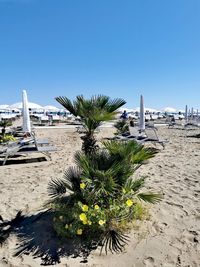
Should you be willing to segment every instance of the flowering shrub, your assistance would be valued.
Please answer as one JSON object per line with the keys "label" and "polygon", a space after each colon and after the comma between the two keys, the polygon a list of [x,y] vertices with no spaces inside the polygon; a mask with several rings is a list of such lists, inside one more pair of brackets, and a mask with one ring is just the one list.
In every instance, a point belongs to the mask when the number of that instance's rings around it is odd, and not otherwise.
{"label": "flowering shrub", "polygon": [[77,167],[69,168],[65,175],[63,180],[53,180],[49,185],[49,193],[52,198],[51,202],[51,206],[55,211],[54,225],[55,229],[59,235],[70,238],[76,237],[80,237],[92,243],[95,241],[97,245],[105,246],[106,253],[108,248],[112,251],[121,251],[127,240],[126,233],[134,219],[140,218],[143,212],[142,201],[154,203],[160,199],[160,195],[151,192],[145,193],[140,191],[144,187],[145,178],[134,179],[132,176],[137,168],[147,160],[153,157],[158,152],[154,149],[150,148],[145,148],[141,145],[133,141],[123,143],[112,141],[103,143],[104,147],[98,150],[93,155],[86,155],[80,152],[75,154],[75,160]]}

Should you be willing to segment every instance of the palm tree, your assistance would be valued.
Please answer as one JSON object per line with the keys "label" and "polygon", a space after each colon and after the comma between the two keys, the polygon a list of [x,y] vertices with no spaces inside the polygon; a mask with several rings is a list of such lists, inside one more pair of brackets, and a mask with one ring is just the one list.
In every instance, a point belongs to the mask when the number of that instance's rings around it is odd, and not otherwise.
{"label": "palm tree", "polygon": [[2,127],[2,132],[1,133],[3,139],[5,136],[6,131],[6,127],[10,126],[13,124],[11,122],[7,120],[2,120],[4,121],[0,121],[0,127]]}
{"label": "palm tree", "polygon": [[116,135],[120,134],[124,134],[128,132],[129,132],[129,126],[126,120],[122,119],[124,120],[118,120],[114,125],[114,126],[117,130]]}
{"label": "palm tree", "polygon": [[[111,141],[103,142],[104,148],[98,150],[91,156],[78,151],[75,156],[76,167],[69,168],[62,180],[55,179],[50,182],[48,189],[51,198],[50,203],[57,213],[61,212],[63,218],[64,224],[73,223],[77,222],[76,215],[78,202],[84,203],[91,207],[97,202],[101,209],[107,217],[104,231],[100,230],[98,237],[107,252],[108,247],[112,251],[119,252],[127,241],[127,237],[121,229],[117,226],[121,222],[132,220],[135,209],[135,205],[127,209],[122,205],[127,199],[131,199],[129,203],[141,201],[152,203],[159,201],[161,197],[160,195],[152,192],[141,192],[145,182],[145,178],[134,179],[132,176],[137,169],[149,159],[155,156],[158,150],[151,148],[146,148],[142,145],[134,141],[125,142]],[[86,236],[91,236],[92,227],[90,227]],[[84,183],[84,191],[80,187],[81,183]],[[97,238],[99,229],[95,229]],[[59,227],[61,225],[59,220]]]}
{"label": "palm tree", "polygon": [[96,140],[94,136],[95,129],[100,126],[102,122],[112,120],[114,119],[116,114],[116,110],[122,106],[126,103],[123,99],[117,98],[112,100],[107,96],[102,95],[94,96],[89,99],[85,99],[82,95],[76,97],[76,100],[72,101],[66,97],[56,97],[56,100],[65,108],[76,117],[79,116],[82,124],[86,132],[82,138],[83,142],[82,149],[87,155],[93,153],[96,147]]}

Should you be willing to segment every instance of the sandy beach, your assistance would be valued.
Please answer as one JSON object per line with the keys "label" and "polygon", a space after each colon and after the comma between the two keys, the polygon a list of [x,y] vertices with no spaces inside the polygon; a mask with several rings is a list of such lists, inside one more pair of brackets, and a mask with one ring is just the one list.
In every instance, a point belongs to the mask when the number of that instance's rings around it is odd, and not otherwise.
{"label": "sandy beach", "polygon": [[[200,175],[200,139],[187,136],[200,132],[197,130],[168,129],[165,127],[159,127],[158,131],[160,138],[168,140],[164,150],[158,145],[161,150],[147,165],[143,165],[135,174],[137,178],[142,175],[147,176],[146,188],[157,192],[161,192],[164,196],[163,200],[159,203],[150,207],[150,215],[148,219],[139,223],[140,227],[131,232],[130,241],[125,250],[122,254],[111,254],[99,256],[98,251],[92,252],[88,259],[88,263],[81,263],[81,258],[61,257],[61,263],[55,265],[61,267],[86,266],[91,267],[102,266],[109,267],[113,266],[126,267],[161,267],[196,267],[200,266]],[[52,144],[58,148],[57,152],[52,153],[52,161],[43,161],[39,162],[34,160],[43,155],[36,154],[26,157],[28,162],[24,162],[24,157],[15,159],[11,161],[5,166],[0,166],[0,214],[3,218],[10,219],[16,215],[17,211],[21,210],[27,214],[33,214],[40,210],[44,202],[48,199],[47,186],[49,181],[53,178],[61,178],[65,170],[73,164],[73,155],[75,151],[80,150],[81,146],[81,142],[79,134],[72,128],[68,129],[36,129],[37,137],[46,138]],[[13,257],[16,247],[17,241],[15,235],[12,235],[4,246],[0,248],[0,267],[33,267],[40,266],[41,258],[34,258],[30,255],[23,254],[18,257]],[[99,141],[104,137],[112,136],[114,129],[110,128],[102,128],[100,132],[97,136]]]}

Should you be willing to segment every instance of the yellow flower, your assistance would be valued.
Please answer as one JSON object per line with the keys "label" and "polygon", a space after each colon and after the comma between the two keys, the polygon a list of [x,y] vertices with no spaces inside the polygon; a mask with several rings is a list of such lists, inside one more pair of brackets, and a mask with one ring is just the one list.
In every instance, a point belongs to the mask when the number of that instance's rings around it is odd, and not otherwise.
{"label": "yellow flower", "polygon": [[83,205],[82,208],[83,211],[86,212],[88,211],[88,206],[87,205]]}
{"label": "yellow flower", "polygon": [[69,225],[67,223],[65,226],[65,229],[68,229],[69,227]]}
{"label": "yellow flower", "polygon": [[94,209],[98,210],[100,208],[98,207],[100,206],[96,205],[95,204]]}
{"label": "yellow flower", "polygon": [[87,186],[86,185],[85,183],[80,183],[80,188],[83,189]]}
{"label": "yellow flower", "polygon": [[99,220],[99,225],[101,225],[105,224],[106,221],[104,220]]}
{"label": "yellow flower", "polygon": [[82,235],[82,231],[83,233],[82,229],[78,229],[77,231],[77,235]]}
{"label": "yellow flower", "polygon": [[88,222],[87,220],[83,220],[82,222],[85,226]]}
{"label": "yellow flower", "polygon": [[129,208],[130,207],[133,205],[133,201],[130,199],[129,198],[126,202],[126,204]]}
{"label": "yellow flower", "polygon": [[81,213],[79,216],[80,220],[83,221],[87,221],[87,217],[85,213]]}
{"label": "yellow flower", "polygon": [[88,225],[91,225],[92,223],[92,222],[88,220]]}

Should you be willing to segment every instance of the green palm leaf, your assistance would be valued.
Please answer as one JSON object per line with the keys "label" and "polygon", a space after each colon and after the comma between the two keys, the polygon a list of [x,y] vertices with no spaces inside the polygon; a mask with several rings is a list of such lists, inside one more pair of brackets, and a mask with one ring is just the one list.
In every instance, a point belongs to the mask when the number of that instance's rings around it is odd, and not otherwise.
{"label": "green palm leaf", "polygon": [[162,195],[160,194],[154,193],[148,192],[150,193],[141,193],[137,194],[137,197],[142,200],[146,202],[151,203],[153,204],[158,202],[162,199]]}
{"label": "green palm leaf", "polygon": [[113,229],[109,229],[105,234],[103,237],[102,243],[102,247],[100,253],[102,253],[102,250],[105,249],[106,255],[109,249],[113,254],[113,252],[118,253],[122,252],[129,239],[129,237],[121,232]]}
{"label": "green palm leaf", "polygon": [[126,184],[125,182],[124,189],[127,191],[125,192],[129,192],[133,191],[134,193],[139,191],[144,185],[145,181],[145,177],[142,177],[142,178],[134,180],[131,178],[127,179]]}
{"label": "green palm leaf", "polygon": [[56,198],[61,197],[66,194],[66,182],[60,179],[61,180],[57,179],[53,179],[49,182],[48,186],[47,191],[48,189],[48,193],[51,198]]}
{"label": "green palm leaf", "polygon": [[82,137],[83,143],[82,150],[87,154],[92,154],[96,148],[96,141],[94,137],[94,132],[100,125],[103,121],[108,121],[114,119],[116,114],[116,110],[126,103],[123,99],[117,99],[111,100],[108,96],[100,95],[94,96],[89,99],[85,99],[82,95],[77,96],[75,101],[71,101],[66,97],[61,96],[55,98],[58,102],[75,116],[79,116],[81,118],[81,122],[83,126],[86,130],[86,134]]}
{"label": "green palm leaf", "polygon": [[78,116],[78,110],[77,103],[75,102],[71,102],[71,100],[66,97],[62,96],[54,98],[65,108],[71,113],[75,116]]}

